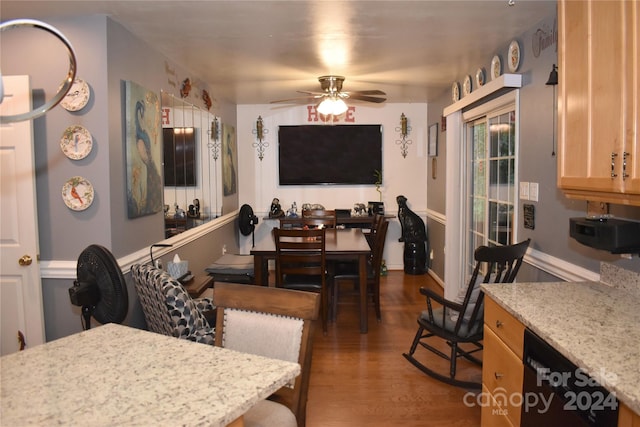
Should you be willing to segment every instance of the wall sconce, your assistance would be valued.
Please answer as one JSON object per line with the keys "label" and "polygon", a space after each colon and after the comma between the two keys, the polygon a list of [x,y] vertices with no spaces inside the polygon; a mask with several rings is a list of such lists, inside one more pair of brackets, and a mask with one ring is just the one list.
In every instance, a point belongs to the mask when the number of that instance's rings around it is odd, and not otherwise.
{"label": "wall sconce", "polygon": [[412,127],[408,126],[408,120],[406,116],[402,112],[400,120],[400,127],[397,127],[395,131],[400,132],[400,138],[402,139],[396,141],[396,144],[400,145],[401,153],[404,159],[407,157],[408,151],[408,145],[412,144],[412,141],[407,139]]}
{"label": "wall sconce", "polygon": [[211,123],[210,128],[208,131],[210,138],[212,142],[208,143],[208,146],[211,151],[214,161],[218,160],[220,149],[220,129],[219,120],[215,115]]}
{"label": "wall sconce", "polygon": [[558,83],[558,77],[557,68],[556,64],[553,64],[548,80],[545,85],[553,86],[553,104],[552,108],[553,114],[552,120],[553,124],[552,135],[552,156],[556,156],[555,147],[556,120],[557,110],[556,89],[555,87]]}
{"label": "wall sconce", "polygon": [[268,132],[268,129],[264,129],[263,120],[260,115],[256,122],[256,128],[251,132],[256,135],[257,141],[252,144],[253,147],[257,149],[258,154],[258,158],[262,161],[264,157],[265,148],[269,146],[268,142],[264,141],[265,136]]}

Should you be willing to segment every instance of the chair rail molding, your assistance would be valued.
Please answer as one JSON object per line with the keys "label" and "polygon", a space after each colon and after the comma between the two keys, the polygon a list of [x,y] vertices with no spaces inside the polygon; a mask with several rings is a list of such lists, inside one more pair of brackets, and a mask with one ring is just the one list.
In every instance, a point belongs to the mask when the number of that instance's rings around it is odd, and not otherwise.
{"label": "chair rail molding", "polygon": [[[173,245],[166,248],[159,248],[154,251],[154,256],[159,257],[182,247],[214,230],[218,229],[236,220],[239,211],[235,210],[203,225],[193,228],[161,242]],[[76,278],[77,274],[77,260],[45,260],[40,262],[41,275],[42,279],[61,279],[72,280]],[[149,250],[148,246],[116,259],[124,275],[128,273],[133,265],[138,263],[142,264],[150,262]]]}

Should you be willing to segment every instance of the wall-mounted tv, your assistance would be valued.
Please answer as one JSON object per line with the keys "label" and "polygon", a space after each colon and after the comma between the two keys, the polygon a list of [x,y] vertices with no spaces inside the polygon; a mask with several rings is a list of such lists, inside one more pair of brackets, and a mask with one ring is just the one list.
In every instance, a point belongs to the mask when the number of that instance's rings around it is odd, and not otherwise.
{"label": "wall-mounted tv", "polygon": [[164,176],[164,186],[196,186],[196,128],[163,128]]}
{"label": "wall-mounted tv", "polygon": [[377,181],[375,170],[382,171],[382,126],[378,125],[312,125],[280,126],[278,133],[279,185],[310,185],[331,184],[354,185],[373,185]]}

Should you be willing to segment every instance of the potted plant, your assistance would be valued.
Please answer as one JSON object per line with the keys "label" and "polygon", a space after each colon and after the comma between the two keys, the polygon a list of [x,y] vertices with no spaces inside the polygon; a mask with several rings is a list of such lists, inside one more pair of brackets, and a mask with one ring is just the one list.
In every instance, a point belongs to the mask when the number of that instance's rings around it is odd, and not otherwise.
{"label": "potted plant", "polygon": [[379,194],[379,201],[382,202],[382,193],[381,189],[382,181],[382,172],[379,170],[375,170],[374,173],[376,180],[375,182],[376,190]]}

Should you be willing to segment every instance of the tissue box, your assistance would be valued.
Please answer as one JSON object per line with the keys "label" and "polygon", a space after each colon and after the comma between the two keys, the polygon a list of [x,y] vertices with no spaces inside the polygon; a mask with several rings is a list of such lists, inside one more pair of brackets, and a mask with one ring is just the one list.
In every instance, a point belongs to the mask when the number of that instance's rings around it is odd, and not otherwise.
{"label": "tissue box", "polygon": [[188,261],[182,261],[178,262],[167,262],[167,270],[170,275],[175,279],[179,279],[184,276],[188,273]]}

